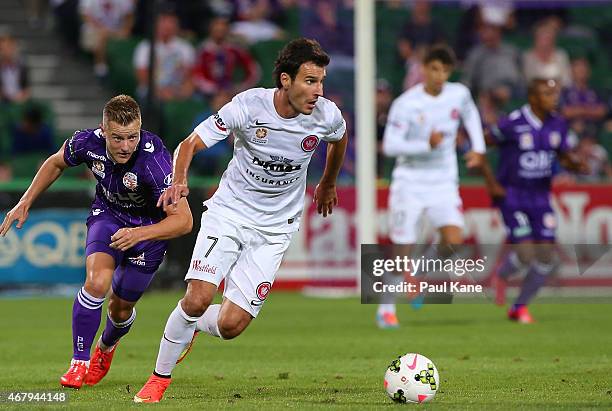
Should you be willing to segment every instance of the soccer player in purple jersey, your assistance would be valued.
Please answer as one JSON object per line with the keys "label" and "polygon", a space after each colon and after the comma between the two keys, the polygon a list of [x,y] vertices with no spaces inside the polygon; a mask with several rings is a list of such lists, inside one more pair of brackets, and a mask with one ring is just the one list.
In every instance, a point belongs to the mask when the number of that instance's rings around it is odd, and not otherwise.
{"label": "soccer player in purple jersey", "polygon": [[587,172],[586,165],[578,161],[573,154],[574,140],[565,120],[555,112],[559,98],[559,87],[554,79],[535,79],[530,82],[528,90],[528,103],[500,120],[490,131],[491,142],[499,147],[499,163],[496,178],[486,164],[483,169],[489,191],[501,213],[507,230],[507,241],[514,245],[497,271],[498,295],[504,295],[507,277],[524,269],[528,270],[519,295],[507,314],[509,319],[523,323],[532,323],[533,319],[526,306],[532,300],[554,270],[553,244],[555,240],[556,219],[550,203],[551,179],[553,175],[553,166],[557,158],[563,167],[580,172]]}
{"label": "soccer player in purple jersey", "polygon": [[[129,330],[136,316],[135,305],[152,280],[165,255],[167,240],[188,233],[192,227],[192,216],[187,201],[183,199],[174,205],[160,209],[156,205],[163,192],[170,186],[172,178],[172,158],[159,137],[142,129],[139,105],[130,96],[120,95],[109,100],[104,107],[102,123],[98,129],[79,130],[64,143],[61,149],[46,160],[19,202],[6,216],[0,228],[0,235],[5,236],[14,221],[20,229],[28,217],[28,212],[36,198],[56,180],[66,168],[85,163],[97,180],[96,193],[87,222],[86,261],[86,278],[73,303],[73,357],[69,370],[59,379],[62,386],[79,389],[84,383],[93,386],[107,374],[118,342]],[[102,306],[111,285],[107,322],[90,362],[90,349],[101,321]]]}

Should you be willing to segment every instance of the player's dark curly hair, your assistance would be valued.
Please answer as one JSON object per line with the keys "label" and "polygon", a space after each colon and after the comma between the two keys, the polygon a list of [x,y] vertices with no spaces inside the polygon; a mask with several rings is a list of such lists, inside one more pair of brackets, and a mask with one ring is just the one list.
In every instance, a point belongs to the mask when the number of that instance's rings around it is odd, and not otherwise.
{"label": "player's dark curly hair", "polygon": [[454,52],[448,46],[442,45],[434,45],[427,51],[423,59],[423,63],[427,64],[433,61],[440,61],[443,65],[454,66],[456,60]]}
{"label": "player's dark curly hair", "polygon": [[131,96],[121,94],[112,98],[105,104],[103,111],[103,119],[105,126],[110,121],[114,121],[120,125],[125,126],[136,120],[141,120],[141,112],[138,104]]}
{"label": "player's dark curly hair", "polygon": [[280,52],[275,62],[273,73],[277,88],[282,88],[280,77],[282,73],[287,73],[293,81],[295,78],[301,65],[307,62],[311,62],[318,66],[323,67],[327,66],[330,61],[330,57],[322,48],[316,40],[304,38],[299,38],[289,42]]}

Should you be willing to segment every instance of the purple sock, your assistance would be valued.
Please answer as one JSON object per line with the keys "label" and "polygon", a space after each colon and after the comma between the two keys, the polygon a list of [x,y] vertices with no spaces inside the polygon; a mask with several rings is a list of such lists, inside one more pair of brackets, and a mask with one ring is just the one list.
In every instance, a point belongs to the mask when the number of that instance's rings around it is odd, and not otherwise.
{"label": "purple sock", "polygon": [[120,338],[127,334],[130,329],[132,324],[136,317],[136,310],[132,308],[132,313],[130,317],[125,321],[120,323],[115,323],[108,315],[105,328],[102,335],[102,343],[107,347],[112,347],[118,342]]}
{"label": "purple sock", "polygon": [[80,360],[88,361],[90,358],[90,349],[97,331],[100,324],[102,307],[105,299],[93,297],[83,288],[78,292],[73,305],[73,319],[72,323],[73,337],[73,359]]}
{"label": "purple sock", "polygon": [[545,283],[548,275],[554,266],[535,262],[531,266],[523,283],[520,294],[515,302],[515,306],[527,305]]}
{"label": "purple sock", "polygon": [[506,279],[513,274],[520,270],[523,266],[516,253],[515,252],[511,252],[506,254],[502,263],[499,268],[497,273],[500,278]]}

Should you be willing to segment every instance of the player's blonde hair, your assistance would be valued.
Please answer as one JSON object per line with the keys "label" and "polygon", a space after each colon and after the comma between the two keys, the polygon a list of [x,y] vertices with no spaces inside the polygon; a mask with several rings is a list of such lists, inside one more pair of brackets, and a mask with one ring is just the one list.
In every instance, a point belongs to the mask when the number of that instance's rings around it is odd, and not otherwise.
{"label": "player's blonde hair", "polygon": [[103,111],[103,124],[107,126],[109,121],[113,121],[123,126],[130,124],[136,120],[141,120],[141,112],[138,103],[130,96],[122,94],[123,95],[118,95],[110,99],[105,105]]}

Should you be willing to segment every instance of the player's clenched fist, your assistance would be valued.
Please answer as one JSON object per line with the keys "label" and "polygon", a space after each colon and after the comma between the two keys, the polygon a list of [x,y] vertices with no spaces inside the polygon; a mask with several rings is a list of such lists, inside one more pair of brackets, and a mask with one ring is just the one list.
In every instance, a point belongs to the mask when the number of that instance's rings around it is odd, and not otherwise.
{"label": "player's clenched fist", "polygon": [[182,197],[187,197],[189,193],[189,187],[185,184],[172,184],[166,191],[162,193],[157,203],[157,207],[165,207],[171,204],[176,205]]}
{"label": "player's clenched fist", "polygon": [[0,228],[0,235],[4,237],[9,230],[13,222],[17,220],[18,222],[16,227],[20,230],[28,217],[29,206],[23,202],[19,202],[12,210],[8,212],[4,219]]}
{"label": "player's clenched fist", "polygon": [[110,247],[121,251],[125,251],[129,249],[141,241],[142,237],[138,233],[138,228],[120,228],[116,233],[111,236],[111,242]]}

